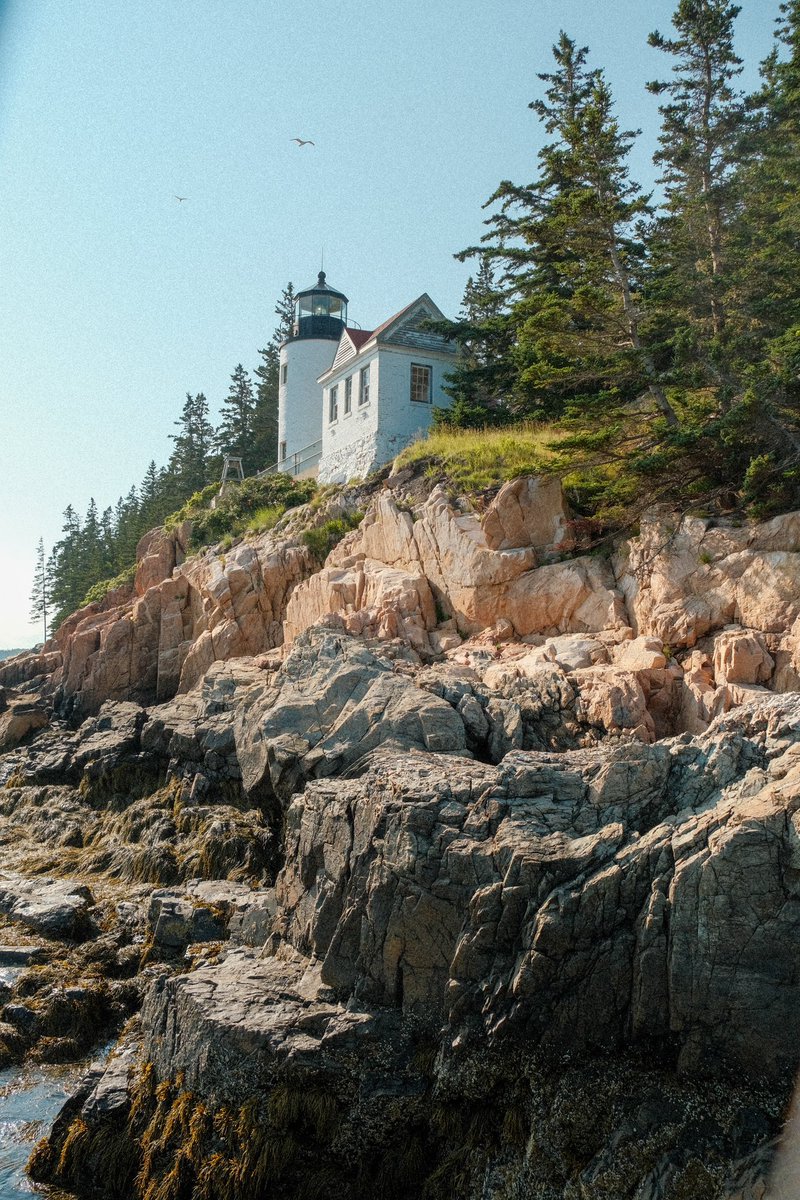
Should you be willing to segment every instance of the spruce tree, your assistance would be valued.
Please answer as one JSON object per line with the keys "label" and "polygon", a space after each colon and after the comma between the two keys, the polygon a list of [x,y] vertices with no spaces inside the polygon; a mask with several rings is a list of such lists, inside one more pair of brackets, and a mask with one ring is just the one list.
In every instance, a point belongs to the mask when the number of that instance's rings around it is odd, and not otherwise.
{"label": "spruce tree", "polygon": [[92,497],[87,508],[80,537],[80,572],[83,595],[96,583],[111,576],[112,566],[109,556],[102,523],[99,516],[95,499]]}
{"label": "spruce tree", "polygon": [[650,35],[649,44],[670,56],[674,70],[668,79],[648,83],[648,90],[663,98],[661,144],[654,160],[663,168],[661,178],[666,193],[666,214],[656,225],[652,249],[653,271],[652,296],[661,314],[674,355],[673,376],[677,382],[718,387],[718,400],[723,409],[731,400],[730,358],[726,328],[729,318],[729,247],[731,223],[736,204],[732,178],[739,147],[744,105],[733,83],[742,70],[733,42],[734,22],[741,8],[724,0],[680,0],[673,16],[674,38],[655,32]]}
{"label": "spruce tree", "polygon": [[141,505],[136,487],[132,486],[125,498],[120,498],[115,509],[115,575],[134,562],[136,547],[142,531]]}
{"label": "spruce tree", "polygon": [[435,410],[434,417],[437,422],[468,428],[479,428],[490,422],[496,424],[512,419],[511,403],[516,376],[511,355],[514,337],[514,325],[510,319],[503,292],[498,288],[490,258],[482,256],[475,276],[470,276],[465,287],[458,321],[437,328],[457,344],[460,353],[444,387],[453,400],[448,408]]}
{"label": "spruce tree", "polygon": [[554,419],[570,413],[613,436],[613,415],[646,392],[666,424],[675,425],[676,417],[661,385],[656,366],[643,337],[640,286],[645,261],[639,226],[650,211],[648,199],[628,176],[627,160],[636,132],[621,130],[614,114],[611,94],[601,72],[587,67],[587,52],[563,33],[553,50],[556,70],[539,76],[546,85],[544,98],[531,103],[552,139],[540,150],[537,181],[525,187],[503,182],[488,203],[500,206],[486,223],[491,227],[481,246],[464,252],[460,257],[476,254],[504,268],[500,280],[507,308],[508,355],[515,371],[509,406],[516,414]]}
{"label": "spruce tree", "polygon": [[29,617],[32,624],[41,621],[43,625],[43,642],[47,642],[48,622],[48,614],[50,602],[50,584],[48,563],[46,559],[43,539],[41,537],[37,545],[34,575],[30,599],[31,607]]}
{"label": "spruce tree", "polygon": [[291,281],[289,282],[275,308],[278,323],[267,346],[258,352],[261,357],[261,364],[255,369],[256,389],[252,452],[257,471],[273,464],[278,460],[278,422],[280,351],[281,344],[291,335],[294,319],[295,295]]}
{"label": "spruce tree", "polygon": [[228,453],[243,458],[245,474],[251,474],[256,468],[253,451],[253,436],[255,412],[255,400],[252,382],[242,364],[238,364],[231,377],[231,382],[228,393],[222,404],[220,424],[216,431],[216,446],[220,454]]}
{"label": "spruce tree", "polygon": [[737,219],[734,228],[733,268],[737,298],[741,305],[751,357],[758,357],[763,339],[778,336],[800,318],[800,274],[797,269],[797,258],[800,247],[800,0],[791,0],[781,5],[774,49],[762,66],[762,88],[749,102],[750,119],[742,144],[742,163],[736,178]]}
{"label": "spruce tree", "polygon": [[728,448],[729,470],[753,514],[764,516],[800,505],[800,279],[796,266],[800,240],[800,0],[789,0],[781,5],[775,48],[762,66],[762,88],[749,102],[749,121],[742,140],[742,164],[735,176],[737,215],[733,225],[730,275],[740,317],[736,359],[740,374],[737,403],[728,416],[724,431]]}
{"label": "spruce tree", "polygon": [[74,508],[70,504],[63,512],[62,538],[54,545],[48,564],[50,603],[52,613],[51,630],[55,631],[66,616],[76,609],[85,593],[82,566],[82,528],[80,519]]}
{"label": "spruce tree", "polygon": [[170,436],[175,445],[167,468],[173,482],[177,507],[187,498],[210,482],[210,464],[214,431],[209,419],[209,406],[204,393],[198,393],[194,396],[187,392],[180,418],[175,424],[180,432]]}

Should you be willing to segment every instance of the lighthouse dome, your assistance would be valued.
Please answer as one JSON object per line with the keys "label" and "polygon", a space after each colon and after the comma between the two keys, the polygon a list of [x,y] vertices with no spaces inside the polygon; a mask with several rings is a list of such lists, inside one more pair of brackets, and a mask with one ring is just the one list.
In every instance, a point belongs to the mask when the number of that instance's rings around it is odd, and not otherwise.
{"label": "lighthouse dome", "polygon": [[315,285],[299,292],[296,298],[292,339],[303,338],[338,340],[347,320],[347,296],[327,285],[325,271],[320,271]]}

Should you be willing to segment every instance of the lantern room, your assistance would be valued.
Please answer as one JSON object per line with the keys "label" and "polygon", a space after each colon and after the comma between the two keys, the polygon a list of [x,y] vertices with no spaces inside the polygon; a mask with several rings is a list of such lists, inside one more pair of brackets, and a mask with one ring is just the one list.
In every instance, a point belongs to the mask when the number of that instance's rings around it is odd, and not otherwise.
{"label": "lantern room", "polygon": [[320,270],[316,285],[298,293],[296,300],[292,338],[302,338],[338,340],[347,322],[347,297],[342,293],[327,286],[325,272]]}

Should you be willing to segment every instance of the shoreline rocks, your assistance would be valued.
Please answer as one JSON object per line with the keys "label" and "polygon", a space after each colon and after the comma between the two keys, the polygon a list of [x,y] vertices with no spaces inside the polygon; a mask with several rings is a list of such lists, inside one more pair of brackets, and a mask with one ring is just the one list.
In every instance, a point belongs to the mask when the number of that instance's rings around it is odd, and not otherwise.
{"label": "shoreline rocks", "polygon": [[[0,839],[8,856],[0,881],[0,914],[39,933],[86,880],[84,944],[68,946],[65,922],[0,1011],[0,1039],[9,1055],[70,1053],[69,1013],[89,1013],[98,998],[79,973],[95,962],[117,1016],[144,1001],[134,1039],[70,1101],[32,1163],[34,1175],[88,1196],[115,1186],[136,1200],[311,1195],[437,1200],[607,1200],[732,1200],[765,1186],[800,1044],[800,514],[741,528],[654,512],[611,560],[574,554],[573,524],[555,481],[516,480],[478,511],[437,489],[424,496],[395,482],[372,496],[364,521],[337,545],[320,571],[285,531],[182,562],[179,543],[160,533],[144,540],[135,592],[74,616],[61,634],[52,694],[59,713],[92,714],[77,727],[29,727],[13,749],[13,772],[0,792]],[[58,946],[80,975],[33,988]],[[10,663],[7,687],[42,667],[42,657]],[[9,690],[4,711],[38,702]]]}

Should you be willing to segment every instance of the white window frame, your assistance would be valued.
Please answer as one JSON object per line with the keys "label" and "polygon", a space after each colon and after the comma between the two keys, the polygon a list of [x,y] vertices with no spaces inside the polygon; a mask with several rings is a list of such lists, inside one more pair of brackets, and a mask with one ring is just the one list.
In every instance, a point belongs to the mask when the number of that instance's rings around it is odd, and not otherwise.
{"label": "white window frame", "polygon": [[369,404],[370,394],[370,363],[360,369],[359,388],[359,408],[364,407]]}
{"label": "white window frame", "polygon": [[329,390],[329,402],[328,406],[329,412],[329,424],[335,423],[338,419],[338,385],[333,385]]}
{"label": "white window frame", "polygon": [[284,362],[281,366],[281,378],[280,382],[282,386],[286,384],[288,375],[288,363]]}
{"label": "white window frame", "polygon": [[[410,363],[410,373],[409,382],[410,386],[409,395],[411,403],[421,403],[430,405],[432,402],[432,392],[433,370],[431,364]],[[418,376],[415,380],[415,372],[425,372],[425,376],[427,383],[427,396],[423,397],[414,394],[420,390],[418,386]]]}
{"label": "white window frame", "polygon": [[346,377],[344,387],[344,416],[350,415],[352,408],[352,385],[353,377],[352,374]]}

